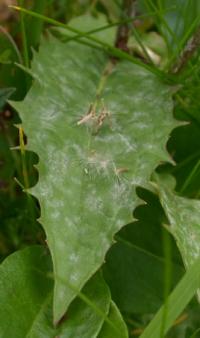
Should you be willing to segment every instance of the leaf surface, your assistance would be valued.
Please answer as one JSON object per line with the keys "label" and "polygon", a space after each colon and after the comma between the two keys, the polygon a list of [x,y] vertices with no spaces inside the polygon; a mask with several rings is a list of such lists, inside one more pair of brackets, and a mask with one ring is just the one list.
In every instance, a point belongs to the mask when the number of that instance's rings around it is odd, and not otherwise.
{"label": "leaf surface", "polygon": [[[28,248],[13,254],[4,260],[0,267],[0,297],[1,301],[0,314],[0,338],[13,337],[18,338],[27,337],[31,338],[36,336],[30,334],[33,326],[37,320],[40,314],[44,309],[48,300],[49,295],[52,290],[53,285],[53,281],[47,277],[47,273],[51,270],[51,263],[49,259],[49,256],[42,247],[36,246],[32,246]],[[48,337],[52,337],[52,331],[48,325],[45,335],[42,327],[41,326],[37,337]]]}
{"label": "leaf surface", "polygon": [[53,259],[55,280],[54,301],[54,321],[58,322],[65,312],[71,302],[94,272],[102,265],[106,253],[113,241],[113,235],[124,225],[132,221],[132,211],[139,202],[135,190],[136,185],[146,186],[153,169],[161,162],[169,159],[165,146],[169,134],[175,123],[172,117],[172,103],[170,89],[152,74],[140,67],[126,61],[121,62],[114,66],[109,63],[106,55],[89,47],[72,42],[65,44],[51,38],[42,44],[39,53],[35,55],[31,71],[35,81],[30,91],[23,102],[12,103],[20,114],[25,132],[28,137],[28,147],[39,155],[39,182],[30,192],[39,199],[41,210],[41,222],[47,234],[47,240]]}
{"label": "leaf surface", "polygon": [[[104,271],[105,278],[111,290],[112,297],[118,306],[120,310],[130,313],[152,313],[158,310],[163,302],[164,288],[164,283],[163,279],[164,273],[165,263],[163,258],[155,255],[131,243],[131,241],[126,241],[119,238],[119,242],[113,246],[107,256],[107,259]],[[173,264],[173,286],[176,284],[182,275],[183,269],[177,264]]]}
{"label": "leaf surface", "polygon": [[50,257],[44,248],[37,246],[33,246],[16,252],[8,257],[0,266],[0,296],[1,300],[0,315],[0,338],[13,337],[20,338],[24,337],[31,338],[54,338],[59,335],[60,338],[96,338],[100,330],[109,311],[111,299],[109,291],[100,273],[96,274],[87,284],[83,290],[83,296],[91,303],[89,304],[79,298],[75,299],[69,308],[66,318],[65,317],[57,329],[53,326],[52,307],[53,281],[50,277],[52,266]]}
{"label": "leaf surface", "polygon": [[181,313],[192,298],[200,284],[200,258],[198,258],[189,268],[181,280],[176,287],[172,292],[168,298],[167,303],[162,306],[153,319],[149,324],[140,337],[141,338],[161,338],[163,319],[166,314],[165,321],[164,330],[163,334],[165,335],[169,329],[170,329],[177,318]]}
{"label": "leaf surface", "polygon": [[168,229],[172,234],[176,241],[186,267],[188,267],[194,263],[194,262],[200,255],[200,201],[179,196],[175,193],[170,185],[165,182],[166,178],[162,179],[162,182],[158,177],[158,182],[159,182],[157,187],[159,196],[163,207],[166,213],[169,223]]}
{"label": "leaf surface", "polygon": [[[101,275],[97,274],[87,283],[83,290],[84,295],[93,305],[86,304],[84,300],[80,299],[75,299],[71,305],[70,305],[66,320],[63,325],[61,331],[59,335],[60,338],[96,338],[104,322],[105,317],[108,315],[110,306],[111,298],[109,290]],[[112,317],[109,324],[108,322],[109,327],[112,323]]]}
{"label": "leaf surface", "polygon": [[111,302],[109,314],[109,318],[118,330],[117,332],[111,325],[110,325],[106,322],[105,322],[99,335],[98,334],[98,338],[114,338],[112,337],[119,338],[128,338],[128,332],[126,326],[118,309],[114,302]]}
{"label": "leaf surface", "polygon": [[[30,338],[46,338],[48,332],[48,338],[52,337],[53,338],[58,335],[61,338],[96,338],[104,322],[105,318],[107,318],[110,306],[111,299],[109,290],[106,284],[100,274],[96,274],[86,285],[83,290],[83,294],[84,300],[77,298],[71,304],[66,314],[61,321],[60,325],[56,329],[53,325],[52,318],[52,291],[43,308],[38,314],[37,318],[34,322],[28,336]],[[107,324],[112,326],[112,322]]]}
{"label": "leaf surface", "polygon": [[[108,26],[108,22],[106,16],[102,14],[99,14],[98,17],[91,16],[90,14],[86,14],[81,16],[73,18],[70,22],[70,27],[72,27],[84,33],[87,33],[94,30],[95,32],[90,35],[96,37],[104,43],[108,43],[113,46],[115,39],[116,31],[116,27],[111,27],[101,30],[102,27],[104,27]],[[62,41],[64,41],[68,39],[73,37],[77,37],[77,34],[60,27],[53,27],[53,32],[55,32],[62,36],[61,37]]]}
{"label": "leaf surface", "polygon": [[[163,277],[165,272],[165,267],[166,263],[163,250],[163,237],[167,235],[167,231],[161,225],[166,218],[157,196],[151,192],[145,189],[137,189],[138,195],[147,203],[135,209],[134,215],[137,219],[136,222],[126,225],[115,237],[117,242],[109,251],[106,257],[106,263],[103,268],[105,279],[109,286],[111,291],[112,298],[123,313],[138,314],[153,313],[158,310],[164,301],[164,290],[165,286]],[[174,241],[171,242],[172,268],[172,287],[176,284],[183,274],[184,270],[178,249]]]}

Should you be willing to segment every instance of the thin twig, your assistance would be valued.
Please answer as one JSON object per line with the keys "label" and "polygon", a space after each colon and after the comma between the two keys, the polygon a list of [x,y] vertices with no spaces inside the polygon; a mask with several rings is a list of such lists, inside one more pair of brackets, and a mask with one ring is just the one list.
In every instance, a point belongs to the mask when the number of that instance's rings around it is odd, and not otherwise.
{"label": "thin twig", "polygon": [[172,73],[175,74],[180,73],[180,72],[186,65],[190,60],[194,54],[198,49],[200,46],[200,25],[188,41],[179,58],[176,63],[173,67],[172,69]]}
{"label": "thin twig", "polygon": [[[119,26],[117,33],[116,41],[115,46],[123,51],[128,52],[129,50],[127,45],[129,36],[130,34],[131,27],[130,24],[126,23],[123,23],[123,24]],[[123,0],[123,18],[121,19],[134,18],[136,10],[135,9],[135,0]]]}

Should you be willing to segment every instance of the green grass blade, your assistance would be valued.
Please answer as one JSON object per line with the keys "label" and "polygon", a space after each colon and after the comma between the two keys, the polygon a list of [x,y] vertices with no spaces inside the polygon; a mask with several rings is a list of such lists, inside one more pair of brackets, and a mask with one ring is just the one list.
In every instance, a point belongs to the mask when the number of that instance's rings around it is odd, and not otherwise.
{"label": "green grass blade", "polygon": [[[33,18],[33,16],[26,24],[27,38],[29,46],[34,48],[38,46],[42,32],[43,28],[43,20],[38,20],[37,18]],[[33,11],[38,13],[43,14],[48,6],[49,0],[40,0],[38,1],[34,1]]]}
{"label": "green grass blade", "polygon": [[200,333],[200,328],[194,332],[190,338],[198,338],[197,334]]}
{"label": "green grass blade", "polygon": [[160,338],[164,338],[164,336],[166,324],[169,304],[168,305],[170,291],[172,283],[172,254],[171,239],[169,234],[165,232],[163,227],[163,248],[165,260],[165,264],[164,279],[164,297],[165,301],[163,307],[162,326],[161,324]]}
{"label": "green grass blade", "polygon": [[187,41],[192,34],[192,32],[194,32],[196,27],[198,27],[200,20],[200,16],[198,15],[188,28],[188,29],[183,36],[180,41],[178,45],[177,50],[173,53],[172,54],[169,60],[166,68],[169,69],[172,65],[178,54],[187,42]]}
{"label": "green grass blade", "polygon": [[[113,22],[98,28],[94,29],[91,30],[80,34],[76,34],[75,36],[71,37],[69,37],[68,41],[71,40],[75,40],[86,35],[85,34],[88,36],[92,34],[96,33],[109,29],[109,28],[118,26],[125,23],[133,23],[133,22],[138,20],[139,19],[144,19],[149,17],[150,16],[154,16],[158,13],[154,11],[153,11],[146,14],[138,15],[134,18],[123,19],[123,20]],[[167,13],[167,12],[171,11],[171,8],[167,8],[169,9],[163,10],[163,13]]]}
{"label": "green grass blade", "polygon": [[[26,31],[25,26],[24,17],[24,13],[22,12],[20,12],[20,26],[22,38],[23,50],[23,58],[24,64],[28,69],[29,67],[29,58],[28,47]],[[20,0],[19,4],[22,6],[23,6],[24,2],[24,0]]]}
{"label": "green grass blade", "polygon": [[186,179],[183,185],[180,190],[180,193],[186,192],[184,191],[187,189],[195,175],[196,175],[200,167],[200,160],[198,160],[198,161],[187,178]]}
{"label": "green grass blade", "polygon": [[[157,17],[159,21],[163,26],[169,34],[174,41],[177,42],[177,38],[175,34],[169,25],[167,21],[164,16],[164,13],[156,6],[152,0],[145,0],[146,7],[151,10],[152,8],[156,13]],[[168,40],[165,35],[164,37],[169,49],[170,49],[170,45]]]}
{"label": "green grass blade", "polygon": [[81,37],[87,38],[89,40],[97,44],[97,45],[101,45],[102,49],[106,52],[120,59],[127,60],[142,67],[146,69],[163,79],[169,80],[167,74],[163,72],[155,67],[146,64],[135,58],[127,53],[104,42],[95,37],[82,32],[70,26],[53,19],[32,11],[26,9],[21,7],[15,6],[8,6],[10,7],[24,13],[32,16],[50,24],[64,28],[70,31],[81,35]]}
{"label": "green grass blade", "polygon": [[[166,317],[164,334],[166,334],[176,319],[181,313],[192,298],[195,294],[196,290],[200,287],[200,256],[191,267],[187,271],[182,279],[174,290],[169,297],[168,302],[168,312]],[[160,336],[163,314],[164,310],[164,306],[162,306],[148,326],[140,337],[141,338],[160,338]]]}
{"label": "green grass blade", "polygon": [[2,26],[0,24],[0,33],[2,33],[6,38],[9,42],[12,48],[15,52],[18,59],[18,62],[21,64],[23,64],[23,60],[21,54],[21,52],[18,47],[14,39],[10,33]]}

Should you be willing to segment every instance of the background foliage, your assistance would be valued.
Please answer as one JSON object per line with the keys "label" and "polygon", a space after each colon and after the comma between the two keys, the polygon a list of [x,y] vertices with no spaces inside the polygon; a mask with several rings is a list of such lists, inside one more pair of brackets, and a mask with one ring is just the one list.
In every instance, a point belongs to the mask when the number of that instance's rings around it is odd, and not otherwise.
{"label": "background foliage", "polygon": [[[0,203],[1,224],[0,229],[0,296],[1,300],[0,321],[0,337],[50,337],[111,338],[115,337],[168,338],[192,338],[200,336],[199,288],[200,282],[199,242],[200,238],[199,204],[200,179],[200,125],[198,93],[200,84],[198,42],[195,51],[180,72],[174,72],[188,40],[199,30],[200,10],[199,0],[150,0],[134,1],[133,11],[126,12],[129,1],[102,0],[96,1],[45,0],[25,1],[1,1],[0,6]],[[116,36],[124,26],[128,28],[129,38],[125,50],[116,48]],[[8,3],[26,8],[26,12],[8,8]]]}

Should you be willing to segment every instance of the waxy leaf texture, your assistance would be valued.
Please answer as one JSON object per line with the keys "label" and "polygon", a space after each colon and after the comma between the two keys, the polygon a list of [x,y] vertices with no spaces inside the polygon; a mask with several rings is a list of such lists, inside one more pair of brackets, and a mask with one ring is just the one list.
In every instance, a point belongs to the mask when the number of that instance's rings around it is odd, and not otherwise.
{"label": "waxy leaf texture", "polygon": [[192,265],[193,265],[195,261],[200,255],[200,201],[183,197],[178,196],[173,189],[169,187],[169,185],[164,184],[164,180],[159,179],[158,182],[157,188],[161,203],[168,219],[169,223],[167,226],[167,228],[174,237],[183,259],[184,263],[187,268]]}
{"label": "waxy leaf texture", "polygon": [[135,190],[137,186],[147,186],[151,174],[157,165],[169,159],[165,146],[170,132],[176,124],[172,116],[172,107],[171,90],[151,73],[141,67],[126,61],[112,63],[103,52],[75,42],[63,43],[51,37],[42,43],[38,54],[35,53],[31,70],[34,80],[33,85],[23,102],[13,103],[21,118],[23,127],[28,139],[28,149],[35,152],[39,157],[39,163],[37,167],[39,174],[39,182],[30,191],[39,201],[41,208],[41,216],[40,221],[46,232],[48,245],[53,259],[55,281],[54,296],[54,322],[57,323],[65,313],[69,305],[88,280],[103,264],[105,255],[112,244],[114,234],[133,219],[132,212],[139,202]]}

